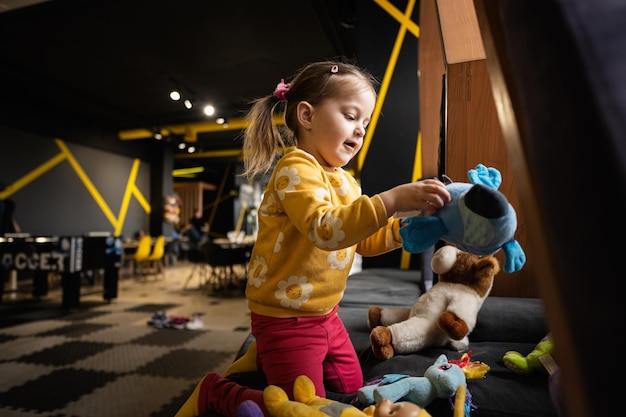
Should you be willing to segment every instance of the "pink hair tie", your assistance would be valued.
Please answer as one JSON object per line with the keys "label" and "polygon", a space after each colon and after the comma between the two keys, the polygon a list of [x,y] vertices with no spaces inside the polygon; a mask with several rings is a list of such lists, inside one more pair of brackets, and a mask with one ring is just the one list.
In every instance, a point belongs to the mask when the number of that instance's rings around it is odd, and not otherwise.
{"label": "pink hair tie", "polygon": [[277,86],[273,94],[276,97],[281,101],[285,101],[286,99],[285,94],[289,91],[290,85],[290,83],[285,83],[283,78],[282,80],[281,78],[281,82],[277,84]]}
{"label": "pink hair tie", "polygon": [[330,72],[334,74],[338,73],[338,67],[337,65],[333,65],[330,70]]}

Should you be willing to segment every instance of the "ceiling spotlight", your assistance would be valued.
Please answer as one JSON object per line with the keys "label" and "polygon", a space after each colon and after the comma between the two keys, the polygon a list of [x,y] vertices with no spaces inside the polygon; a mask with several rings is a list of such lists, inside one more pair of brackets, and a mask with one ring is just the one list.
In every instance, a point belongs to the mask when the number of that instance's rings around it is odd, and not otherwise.
{"label": "ceiling spotlight", "polygon": [[181,95],[179,91],[175,89],[170,91],[169,96],[173,101],[177,101],[181,99]]}
{"label": "ceiling spotlight", "polygon": [[225,118],[221,117],[219,117],[216,119],[216,123],[221,125],[225,123]]}
{"label": "ceiling spotlight", "polygon": [[161,133],[157,131],[157,132],[153,133],[155,134],[153,135],[154,139],[158,140],[162,140],[163,137]]}
{"label": "ceiling spotlight", "polygon": [[205,115],[210,116],[212,116],[215,112],[215,108],[211,105],[207,105],[206,107],[205,105],[203,112],[204,110]]}
{"label": "ceiling spotlight", "polygon": [[196,150],[195,146],[190,146],[187,148],[187,152],[190,153],[194,153]]}
{"label": "ceiling spotlight", "polygon": [[185,149],[186,147],[186,143],[184,142],[182,142],[178,144],[178,149],[181,150]]}
{"label": "ceiling spotlight", "polygon": [[191,100],[187,99],[184,100],[184,105],[187,109],[191,109],[193,106],[193,104]]}

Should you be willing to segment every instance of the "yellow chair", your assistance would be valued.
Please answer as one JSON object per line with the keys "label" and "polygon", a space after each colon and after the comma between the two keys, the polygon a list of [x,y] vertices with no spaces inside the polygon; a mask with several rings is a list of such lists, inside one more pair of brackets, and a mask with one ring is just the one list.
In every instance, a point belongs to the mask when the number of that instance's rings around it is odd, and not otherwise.
{"label": "yellow chair", "polygon": [[143,270],[144,262],[148,259],[151,254],[152,248],[152,239],[150,235],[145,235],[139,238],[136,250],[134,253],[125,254],[123,258],[124,262],[130,264],[131,270],[134,274],[141,273]]}
{"label": "yellow chair", "polygon": [[147,268],[153,269],[157,274],[162,273],[164,279],[165,277],[165,271],[163,263],[163,259],[165,254],[165,236],[160,234],[156,239],[152,248],[150,255],[143,261]]}

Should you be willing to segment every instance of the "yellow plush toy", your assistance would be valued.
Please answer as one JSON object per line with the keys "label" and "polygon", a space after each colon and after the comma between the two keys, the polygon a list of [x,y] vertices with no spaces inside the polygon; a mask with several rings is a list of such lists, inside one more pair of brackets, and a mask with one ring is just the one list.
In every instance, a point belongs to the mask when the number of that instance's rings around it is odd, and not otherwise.
{"label": "yellow plush toy", "polygon": [[[264,398],[265,404],[272,417],[391,417],[432,417],[426,410],[410,402],[404,402],[392,403],[387,399],[374,406],[370,406],[363,411],[354,406],[320,397],[316,395],[314,384],[308,377],[301,375],[294,381],[294,395],[295,401],[290,401],[284,390],[274,385],[267,386],[264,391]],[[464,417],[465,386],[459,386],[455,396],[454,417]],[[256,417],[249,410],[243,413],[237,417]],[[250,407],[252,403],[245,406]]]}

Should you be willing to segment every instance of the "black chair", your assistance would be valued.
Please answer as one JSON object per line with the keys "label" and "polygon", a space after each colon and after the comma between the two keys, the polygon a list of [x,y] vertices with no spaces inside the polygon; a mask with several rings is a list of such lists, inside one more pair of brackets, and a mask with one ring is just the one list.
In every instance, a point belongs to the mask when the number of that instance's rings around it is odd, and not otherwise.
{"label": "black chair", "polygon": [[207,252],[204,247],[200,246],[199,248],[194,247],[190,248],[186,251],[187,260],[193,264],[191,271],[187,278],[183,287],[184,291],[187,287],[192,279],[197,275],[199,279],[199,288],[202,288],[208,280],[210,270],[208,262]]}
{"label": "black chair", "polygon": [[209,241],[204,246],[207,262],[210,268],[208,283],[212,290],[217,291],[228,289],[232,289],[245,288],[245,284],[247,280],[247,266],[251,254],[252,246],[248,245],[225,243],[220,243],[213,241]]}

